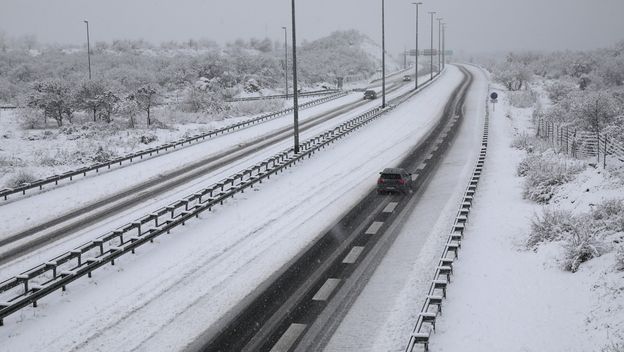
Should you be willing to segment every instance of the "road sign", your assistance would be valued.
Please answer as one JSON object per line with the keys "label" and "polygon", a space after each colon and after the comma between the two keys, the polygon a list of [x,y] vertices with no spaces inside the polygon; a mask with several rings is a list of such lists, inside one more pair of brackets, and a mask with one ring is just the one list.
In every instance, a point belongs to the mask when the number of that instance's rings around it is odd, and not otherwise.
{"label": "road sign", "polygon": [[[433,55],[431,49],[425,49],[423,50],[419,50],[419,56],[434,56],[438,55],[438,51],[437,49],[433,49]],[[416,50],[412,49],[408,49],[406,53],[407,56],[415,56],[416,54]],[[444,53],[445,56],[452,56],[453,54],[453,50],[445,50]]]}
{"label": "road sign", "polygon": [[495,111],[495,106],[497,102],[498,94],[496,92],[492,92],[490,95],[491,103],[492,103],[493,111]]}

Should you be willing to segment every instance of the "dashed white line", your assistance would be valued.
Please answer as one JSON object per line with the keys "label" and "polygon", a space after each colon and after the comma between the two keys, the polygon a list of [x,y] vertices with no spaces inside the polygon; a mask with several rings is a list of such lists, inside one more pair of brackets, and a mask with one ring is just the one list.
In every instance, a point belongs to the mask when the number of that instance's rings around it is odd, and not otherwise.
{"label": "dashed white line", "polygon": [[362,252],[364,248],[363,246],[354,246],[344,259],[343,259],[342,263],[347,264],[352,264],[356,262],[359,256]]}
{"label": "dashed white line", "polygon": [[384,209],[382,212],[385,213],[392,213],[395,209],[398,204],[398,202],[390,202]]}
{"label": "dashed white line", "polygon": [[272,348],[269,352],[288,352],[293,346],[299,337],[303,332],[307,326],[306,324],[302,324],[293,323],[289,327],[280,338],[276,344]]}
{"label": "dashed white line", "polygon": [[327,301],[340,282],[342,280],[334,278],[329,278],[318,291],[312,299],[312,300],[317,301]]}
{"label": "dashed white line", "polygon": [[374,221],[366,231],[365,234],[369,234],[373,235],[377,233],[380,228],[383,224],[383,222]]}

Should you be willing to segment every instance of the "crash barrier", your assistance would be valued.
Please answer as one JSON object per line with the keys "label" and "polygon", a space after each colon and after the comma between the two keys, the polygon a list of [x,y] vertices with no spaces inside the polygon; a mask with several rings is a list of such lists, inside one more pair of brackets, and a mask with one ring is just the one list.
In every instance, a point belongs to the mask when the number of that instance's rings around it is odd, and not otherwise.
{"label": "crash barrier", "polygon": [[468,185],[465,190],[458,210],[442,253],[437,265],[428,291],[405,350],[407,352],[412,352],[417,345],[422,345],[428,352],[431,333],[435,331],[436,317],[442,313],[442,307],[453,272],[454,261],[458,259],[465,230],[473,201],[485,162],[487,151],[489,132],[489,114],[486,101],[486,114],[480,151]]}
{"label": "crash barrier", "polygon": [[[236,98],[232,98],[225,101],[227,102],[234,102],[253,101],[268,100],[281,99],[285,99],[292,98],[294,94],[284,94],[264,96],[246,97]],[[322,90],[313,91],[305,92],[300,92],[297,97],[311,97],[328,95],[333,94],[340,92],[340,89],[326,89]]]}
{"label": "crash barrier", "polygon": [[550,142],[558,150],[576,158],[583,159],[587,159],[596,158],[597,164],[602,164],[605,169],[609,159],[615,161],[624,162],[624,145],[603,133],[597,132],[582,131],[563,125],[557,125],[551,122],[540,119],[537,124],[537,136]]}
{"label": "crash barrier", "polygon": [[[385,108],[377,107],[344,122],[334,128],[309,139],[300,144],[300,152],[296,155],[292,147],[241,171],[127,224],[4,281],[0,283],[0,327],[4,322],[4,318],[30,305],[36,307],[39,300],[52,293],[59,290],[65,291],[68,284],[84,276],[92,277],[93,271],[107,264],[114,265],[117,258],[129,253],[135,254],[137,249],[144,244],[153,242],[155,238],[170,231],[205,212],[235,196],[294,165],[354,131],[366,125],[397,106],[391,105]],[[422,84],[421,89],[427,87],[432,81]],[[398,104],[404,101],[398,98]]]}
{"label": "crash barrier", "polygon": [[[139,151],[106,161],[63,173],[63,174],[51,176],[31,182],[12,188],[7,188],[0,190],[0,197],[7,201],[9,195],[20,194],[25,195],[27,190],[31,190],[37,188],[42,191],[43,186],[52,184],[58,185],[59,181],[68,179],[71,181],[75,177],[81,176],[86,177],[88,173],[94,172],[98,174],[101,169],[110,169],[115,166],[121,166],[122,164],[144,159],[162,153],[205,140],[216,136],[221,135],[254,125],[262,123],[272,119],[286,115],[293,111],[293,107],[280,111],[266,114],[235,123],[204,133],[185,138],[155,147]],[[338,92],[331,95],[299,105],[299,109],[304,109],[346,96],[348,92]]]}

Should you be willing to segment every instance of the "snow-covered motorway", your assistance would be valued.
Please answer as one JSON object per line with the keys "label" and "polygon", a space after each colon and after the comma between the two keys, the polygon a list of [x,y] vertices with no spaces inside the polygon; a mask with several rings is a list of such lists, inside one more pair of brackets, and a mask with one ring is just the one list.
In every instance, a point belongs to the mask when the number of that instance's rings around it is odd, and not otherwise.
{"label": "snow-covered motorway", "polygon": [[[52,189],[37,195],[3,204],[0,215],[7,220],[0,221],[0,241],[6,241],[0,250],[0,263],[32,249],[35,243],[42,243],[58,237],[65,236],[89,224],[98,228],[101,233],[124,223],[115,223],[112,228],[102,224],[102,219],[111,217],[124,209],[127,216],[134,209],[135,218],[144,214],[148,209],[155,210],[154,204],[167,204],[206,184],[210,184],[238,170],[265,158],[287,147],[291,120],[287,118],[281,118],[164,155],[93,177],[88,177],[61,187]],[[301,115],[302,138],[315,135],[369,109],[379,102],[363,102],[359,94],[352,95],[305,111]],[[389,97],[394,97],[409,91],[410,87],[394,80]],[[22,219],[15,222],[9,219]],[[182,182],[185,186],[177,187]],[[36,207],[39,211],[33,212]]]}
{"label": "snow-covered motorway", "polygon": [[[222,320],[230,308],[243,299],[263,281],[309,243],[370,189],[379,169],[391,165],[402,158],[440,113],[454,87],[459,83],[461,76],[456,68],[450,67],[440,80],[394,112],[383,117],[351,137],[266,184],[257,192],[246,193],[198,221],[187,224],[184,231],[177,231],[160,239],[160,243],[135,257],[124,258],[119,261],[121,265],[98,270],[92,279],[75,282],[65,294],[53,295],[39,303],[39,308],[26,310],[6,319],[6,325],[0,331],[4,344],[9,351],[28,350],[169,350],[181,348],[208,327]],[[82,236],[73,236],[2,268],[2,277],[47,258],[50,254],[83,242]],[[209,183],[241,167],[235,163],[205,182]],[[200,187],[199,182],[171,192],[172,196]],[[132,211],[107,224],[112,227],[119,222],[132,218]],[[82,235],[104,231],[99,227],[85,231]],[[250,159],[239,163],[250,164]]]}

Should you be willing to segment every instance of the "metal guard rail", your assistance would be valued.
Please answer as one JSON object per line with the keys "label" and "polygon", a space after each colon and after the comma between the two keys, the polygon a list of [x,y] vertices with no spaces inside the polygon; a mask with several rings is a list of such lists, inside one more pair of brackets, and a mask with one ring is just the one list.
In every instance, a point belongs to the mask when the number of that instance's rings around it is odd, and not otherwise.
{"label": "metal guard rail", "polygon": [[[131,162],[135,159],[142,159],[145,157],[150,157],[161,152],[166,152],[170,149],[174,149],[178,147],[197,142],[223,134],[264,122],[279,117],[283,116],[293,111],[293,107],[280,111],[266,114],[240,122],[232,124],[200,134],[168,143],[152,148],[142,150],[113,159],[56,175],[51,176],[28,183],[22,185],[14,188],[7,188],[0,190],[0,197],[7,201],[9,195],[20,193],[25,196],[27,190],[38,188],[40,190],[46,185],[53,183],[57,186],[59,181],[66,179],[73,180],[74,177],[81,175],[86,177],[87,173],[94,171],[98,174],[100,169],[109,168],[117,165],[121,166],[126,161]],[[346,96],[348,92],[340,92],[299,105],[299,109],[303,109],[320,104]]]}
{"label": "metal guard rail", "polygon": [[[252,97],[248,97],[234,98],[226,100],[226,102],[234,102],[253,101],[266,100],[281,99],[285,99],[293,97],[293,94],[277,94],[279,95],[260,96]],[[300,97],[310,97],[327,95],[336,93],[341,91],[338,89],[325,89],[327,90],[322,90],[305,92],[301,92],[297,95]]]}

